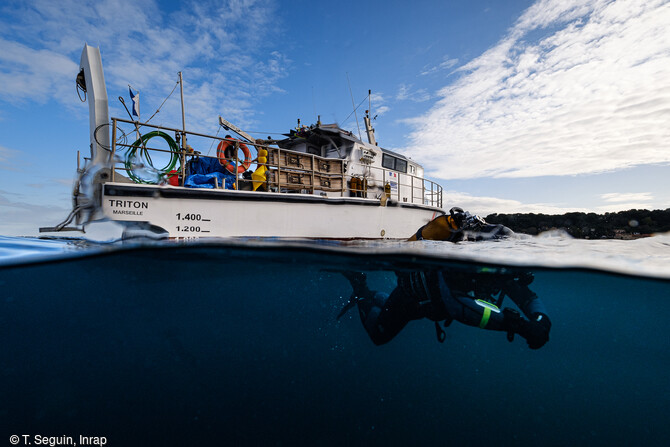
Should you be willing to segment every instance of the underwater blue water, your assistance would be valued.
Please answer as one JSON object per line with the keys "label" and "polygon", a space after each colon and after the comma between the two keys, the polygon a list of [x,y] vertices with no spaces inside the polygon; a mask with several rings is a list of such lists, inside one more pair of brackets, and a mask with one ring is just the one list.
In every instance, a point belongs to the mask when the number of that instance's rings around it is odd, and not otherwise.
{"label": "underwater blue water", "polygon": [[[0,434],[6,443],[11,435],[104,436],[112,446],[161,445],[394,446],[443,444],[476,446],[665,445],[670,437],[670,383],[667,376],[670,365],[670,281],[663,269],[668,237],[637,244],[601,241],[590,251],[580,241],[527,239],[497,243],[404,245],[359,243],[256,241],[186,244],[137,242],[119,246],[0,237]],[[484,255],[502,265],[507,252],[510,265],[522,263],[536,275],[531,288],[543,299],[553,323],[550,342],[539,351],[530,350],[521,338],[509,343],[504,334],[452,323],[443,344],[437,342],[432,321],[413,321],[387,345],[375,346],[364,331],[355,308],[338,321],[336,317],[352,290],[340,271],[347,269],[366,271],[371,288],[390,292],[395,284],[395,270],[443,268],[473,269],[486,265]],[[631,249],[645,254],[623,263],[620,258]],[[585,252],[581,259],[559,253]]]}

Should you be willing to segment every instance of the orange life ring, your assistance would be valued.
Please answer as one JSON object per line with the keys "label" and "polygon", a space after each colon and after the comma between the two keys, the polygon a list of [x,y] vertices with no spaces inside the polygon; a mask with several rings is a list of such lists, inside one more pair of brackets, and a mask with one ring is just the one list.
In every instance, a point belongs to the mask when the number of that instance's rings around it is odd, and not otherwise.
{"label": "orange life ring", "polygon": [[[226,168],[231,173],[235,174],[235,163],[226,157],[226,151],[230,148],[235,149],[235,142],[231,141],[223,140],[217,145],[217,156],[220,164]],[[244,160],[237,168],[237,173],[239,174],[244,172],[249,169],[252,161],[251,154],[247,146],[243,143],[239,143],[239,147],[243,152],[245,157]]]}

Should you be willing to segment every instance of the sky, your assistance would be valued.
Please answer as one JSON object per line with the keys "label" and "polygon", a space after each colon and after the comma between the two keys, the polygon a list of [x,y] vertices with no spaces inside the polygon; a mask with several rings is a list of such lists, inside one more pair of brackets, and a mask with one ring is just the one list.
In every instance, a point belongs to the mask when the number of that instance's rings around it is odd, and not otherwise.
{"label": "sky", "polygon": [[[83,44],[100,47],[112,116],[127,117],[118,97],[129,103],[128,84],[140,93],[143,120],[160,108],[151,123],[181,127],[181,112],[178,90],[172,94],[179,70],[183,73],[187,129],[216,135],[220,115],[257,137],[280,136],[298,123],[335,122],[357,134],[369,89],[378,144],[405,155],[423,164],[426,176],[444,186],[444,207],[458,206],[477,214],[525,212],[556,214],[574,211],[605,213],[635,208],[670,209],[670,0],[449,0],[381,1],[225,0],[209,1],[105,0],[4,0],[0,4],[0,235],[35,235],[39,227],[56,225],[69,214],[78,150],[88,155],[88,105],[80,101],[74,86]],[[362,105],[354,115],[352,103]]]}

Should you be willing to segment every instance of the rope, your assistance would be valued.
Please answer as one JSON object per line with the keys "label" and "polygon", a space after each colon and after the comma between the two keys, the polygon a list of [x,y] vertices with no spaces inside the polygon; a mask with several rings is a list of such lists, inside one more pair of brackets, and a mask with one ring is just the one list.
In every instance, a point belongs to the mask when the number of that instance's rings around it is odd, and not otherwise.
{"label": "rope", "polygon": [[[98,133],[104,126],[108,126],[112,127],[110,123],[105,123],[100,125],[95,129],[94,134],[94,138],[97,144],[101,146],[102,148],[107,150],[111,150],[111,147],[105,144],[101,143],[98,139]],[[117,130],[122,134],[117,137],[117,144],[125,145],[127,139],[127,135],[121,128],[117,126]]]}
{"label": "rope", "polygon": [[369,95],[363,99],[345,119],[342,123],[343,126],[346,122],[363,103],[367,98],[368,100]]}
{"label": "rope", "polygon": [[[207,156],[209,156],[212,149],[213,145],[216,140],[214,138],[211,143],[208,151]],[[220,131],[222,127],[221,125],[220,125],[217,130],[215,137],[216,138],[217,138]]]}
{"label": "rope", "polygon": [[174,92],[177,86],[178,84],[179,86],[179,81],[177,81],[171,92],[165,99],[154,113],[146,122],[147,123],[149,123],[154,116],[158,113],[165,103],[170,97]]}
{"label": "rope", "polygon": [[[86,102],[86,90],[85,90],[78,84],[76,84],[76,91],[81,102]],[[83,92],[83,97],[82,99],[81,92]]]}

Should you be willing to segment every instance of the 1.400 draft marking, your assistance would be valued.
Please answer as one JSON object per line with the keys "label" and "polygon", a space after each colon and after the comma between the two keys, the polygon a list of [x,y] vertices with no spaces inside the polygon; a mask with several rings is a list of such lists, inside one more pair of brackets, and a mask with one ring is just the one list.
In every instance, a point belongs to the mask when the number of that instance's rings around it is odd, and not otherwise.
{"label": "1.400 draft marking", "polygon": [[177,220],[196,221],[201,221],[208,222],[211,220],[209,219],[203,218],[201,214],[189,213],[178,213],[176,214]]}

